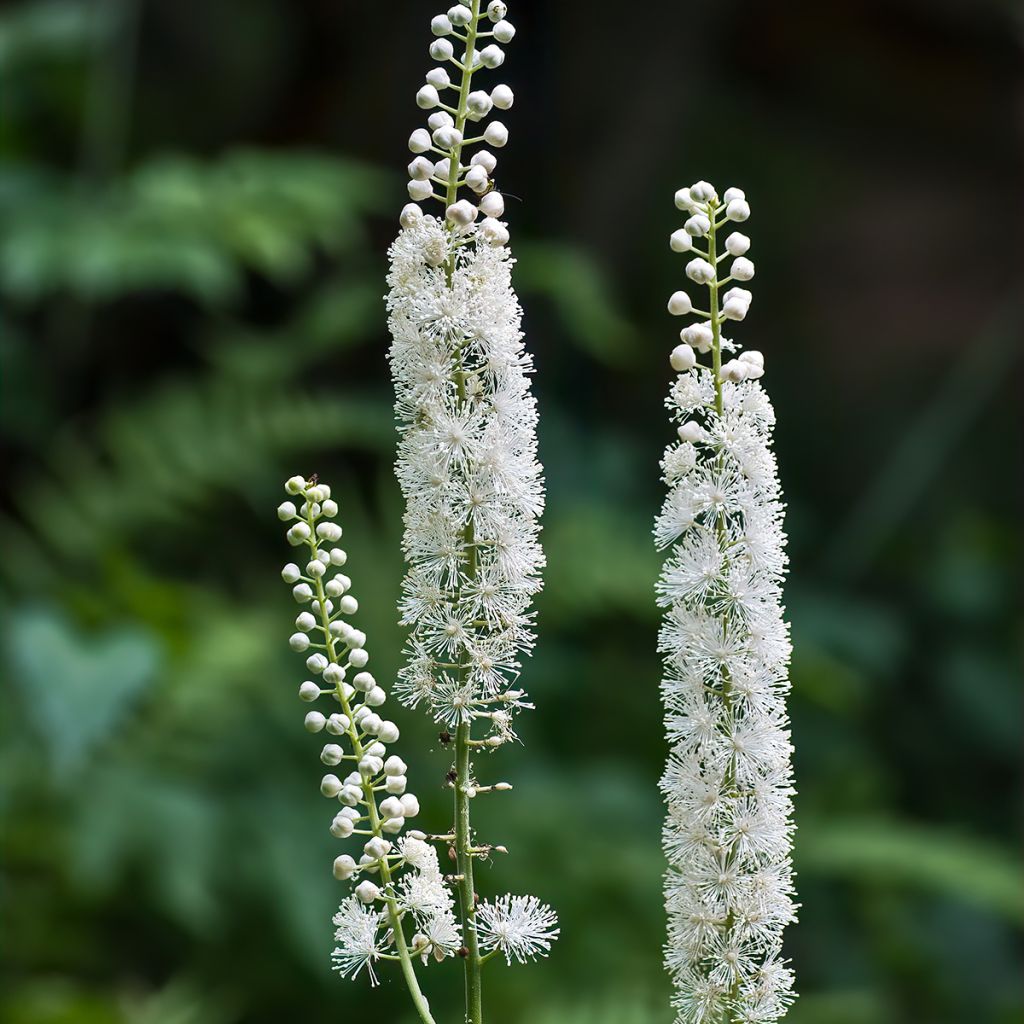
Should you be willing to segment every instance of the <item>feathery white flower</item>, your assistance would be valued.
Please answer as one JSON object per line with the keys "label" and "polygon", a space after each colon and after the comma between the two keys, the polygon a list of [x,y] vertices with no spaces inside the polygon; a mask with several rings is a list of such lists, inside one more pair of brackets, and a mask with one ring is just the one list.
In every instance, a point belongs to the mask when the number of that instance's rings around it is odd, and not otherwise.
{"label": "feathery white flower", "polygon": [[334,917],[336,947],[332,954],[334,968],[345,978],[355,978],[365,966],[373,986],[378,983],[373,963],[385,949],[385,936],[381,928],[383,914],[380,910],[365,906],[354,894],[343,901]]}
{"label": "feathery white flower", "polygon": [[[726,191],[724,209],[711,185],[703,182],[677,193],[677,206],[692,214],[683,233],[693,241],[681,247],[679,231],[672,236],[672,249],[694,255],[687,276],[708,289],[708,310],[698,310],[686,293],[673,294],[671,309],[710,318],[681,331],[683,343],[711,356],[710,367],[674,351],[671,363],[678,373],[666,404],[679,425],[679,442],[668,447],[661,466],[668,493],[653,530],[659,548],[672,547],[657,586],[658,603],[667,609],[658,640],[665,666],[662,688],[671,753],[661,783],[668,807],[663,842],[670,866],[666,882],[666,904],[669,920],[666,965],[675,980],[678,1024],[717,1024],[721,1020],[765,1024],[782,1018],[792,1001],[792,972],[781,959],[782,929],[795,918],[790,857],[792,794],[791,745],[785,703],[790,643],[780,598],[786,563],[782,500],[771,443],[775,411],[759,382],[765,366],[762,354],[748,350],[723,366],[720,353],[739,349],[720,334],[724,322],[744,319],[752,301],[751,292],[733,286],[718,299],[721,286],[754,276],[746,235],[730,234],[723,253],[717,252],[717,232],[731,220],[746,220],[750,211],[741,191]],[[731,275],[720,278],[731,255]]]}
{"label": "feathery white flower", "polygon": [[533,896],[507,894],[480,904],[477,916],[477,924],[481,947],[486,950],[499,949],[510,965],[513,958],[521,963],[547,955],[559,933],[556,913]]}

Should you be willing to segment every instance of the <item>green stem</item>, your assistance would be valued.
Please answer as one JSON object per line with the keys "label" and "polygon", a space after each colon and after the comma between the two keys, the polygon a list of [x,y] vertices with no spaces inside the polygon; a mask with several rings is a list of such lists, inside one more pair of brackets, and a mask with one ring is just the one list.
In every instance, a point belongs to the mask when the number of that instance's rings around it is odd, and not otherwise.
{"label": "green stem", "polygon": [[[466,1021],[470,1024],[482,1024],[482,964],[476,927],[476,894],[473,873],[472,833],[468,791],[472,773],[471,758],[471,722],[458,724],[455,737],[455,846],[459,877],[458,890],[465,951],[464,961],[465,977]],[[480,0],[471,0],[472,18],[466,30],[467,59],[463,68],[455,117],[455,128],[464,135],[468,116],[467,98],[470,92],[473,70],[472,56],[477,38],[480,13]],[[446,194],[446,208],[457,200],[463,142],[450,152],[450,168]],[[464,540],[467,552],[466,579],[473,580],[477,573],[477,550],[473,524],[469,520],[464,529]],[[467,398],[460,354],[454,374],[459,404],[464,404]],[[452,255],[445,268],[449,285],[454,275],[456,257]],[[460,665],[460,678],[465,679],[470,669],[467,663]]]}
{"label": "green stem", "polygon": [[[420,988],[402,924],[402,915],[395,898],[391,867],[385,857],[379,861],[382,884],[381,888],[401,970],[415,1008],[423,1024],[435,1024],[426,998]],[[341,664],[330,629],[330,616],[326,607],[326,596],[321,577],[315,577],[316,596],[329,659],[333,664]],[[361,776],[365,805],[368,811],[370,827],[373,836],[384,838],[372,780]],[[337,683],[336,696],[350,724],[347,733],[357,760],[361,760],[365,752],[353,719],[351,707],[343,692],[343,683]],[[305,494],[307,509],[306,521],[311,533],[308,544],[313,560],[319,556],[315,522],[312,513],[312,500]]]}

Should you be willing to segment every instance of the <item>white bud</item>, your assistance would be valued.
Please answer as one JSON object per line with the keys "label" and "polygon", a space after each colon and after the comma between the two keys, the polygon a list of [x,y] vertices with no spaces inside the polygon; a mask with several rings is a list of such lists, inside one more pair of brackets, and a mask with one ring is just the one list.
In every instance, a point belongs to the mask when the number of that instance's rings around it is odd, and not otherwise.
{"label": "white bud", "polygon": [[306,564],[306,574],[314,578],[321,578],[326,572],[326,565],[318,559],[315,559]]}
{"label": "white bud", "polygon": [[733,286],[724,294],[724,302],[721,313],[723,318],[739,321],[745,319],[752,299],[751,291]]}
{"label": "white bud", "polygon": [[710,219],[702,213],[698,213],[688,218],[684,225],[684,229],[690,236],[698,238],[706,236],[710,230],[711,224]]}
{"label": "white bud", "polygon": [[350,726],[350,719],[346,715],[339,713],[333,713],[326,721],[326,728],[328,732],[334,735],[342,735],[346,733]]}
{"label": "white bud", "polygon": [[410,178],[417,181],[426,181],[434,174],[434,163],[430,160],[422,156],[417,156],[408,166],[407,170]]}
{"label": "white bud", "polygon": [[404,775],[388,775],[385,780],[385,789],[389,794],[396,795],[400,795],[405,792],[407,785],[407,777]]}
{"label": "white bud", "polygon": [[323,515],[333,518],[338,514],[339,508],[337,502],[329,499],[325,499],[322,504],[322,511]]}
{"label": "white bud", "polygon": [[309,671],[315,675],[321,674],[328,666],[328,660],[322,653],[316,653],[306,658],[306,666]]}
{"label": "white bud", "polygon": [[364,699],[366,704],[372,707],[378,707],[386,703],[387,695],[384,689],[378,686],[374,686],[366,695]]}
{"label": "white bud", "polygon": [[386,818],[403,817],[403,805],[401,800],[396,797],[386,797],[381,803],[379,809],[382,816]]}
{"label": "white bud", "polygon": [[315,711],[308,712],[304,719],[304,726],[307,731],[311,733],[318,733],[324,729],[327,722],[327,720],[322,713]]}
{"label": "white bud", "polygon": [[693,213],[697,211],[697,207],[691,195],[691,190],[688,188],[684,188],[677,191],[674,198],[675,205],[679,210]]}
{"label": "white bud", "polygon": [[408,818],[417,816],[420,811],[420,805],[416,796],[412,794],[407,794],[402,797],[400,802],[403,809],[403,817]]}
{"label": "white bud", "polygon": [[317,700],[321,695],[321,687],[312,681],[306,681],[301,684],[298,692],[300,699],[307,702],[311,702]]}
{"label": "white bud", "polygon": [[297,495],[306,489],[307,483],[303,477],[299,476],[293,476],[286,482],[285,487],[286,492],[291,495]]}
{"label": "white bud", "polygon": [[737,222],[742,222],[747,220],[750,215],[750,208],[747,202],[742,199],[734,199],[726,206],[726,215],[729,220]]}
{"label": "white bud", "polygon": [[497,23],[504,19],[507,13],[507,5],[501,0],[491,0],[487,7],[486,12],[488,19],[493,23]]}
{"label": "white bud", "polygon": [[363,794],[361,786],[358,784],[346,783],[337,795],[338,800],[349,807],[354,807],[361,801]]}
{"label": "white bud", "polygon": [[430,134],[425,128],[419,128],[411,133],[408,143],[408,147],[411,152],[415,154],[420,154],[428,152],[431,147],[431,141]]}
{"label": "white bud", "polygon": [[335,566],[343,566],[347,561],[347,554],[343,549],[337,548],[330,549],[329,555],[331,564]]}
{"label": "white bud", "polygon": [[478,212],[477,208],[467,200],[460,200],[446,209],[446,219],[452,223],[461,226],[468,226],[476,219]]}
{"label": "white bud", "polygon": [[503,84],[499,84],[492,89],[490,97],[494,106],[499,109],[504,110],[510,109],[514,103],[514,94],[512,89],[508,86]]}
{"label": "white bud", "polygon": [[702,258],[697,258],[690,261],[686,267],[686,275],[696,283],[702,285],[707,284],[715,279],[715,268],[706,260]]}
{"label": "white bud", "polygon": [[311,535],[310,529],[307,523],[303,522],[299,522],[292,525],[287,532],[286,536],[288,543],[296,547],[309,539]]}
{"label": "white bud", "polygon": [[726,239],[725,246],[730,255],[735,256],[742,256],[750,249],[751,242],[748,236],[738,232],[732,232]]}
{"label": "white bud", "polygon": [[352,678],[352,684],[356,690],[367,692],[371,691],[376,685],[375,680],[371,673],[367,672],[359,672]]}
{"label": "white bud", "polygon": [[738,358],[740,362],[743,362],[747,369],[747,377],[750,379],[758,379],[764,375],[764,357],[758,350],[749,350],[740,354]]}
{"label": "white bud", "polygon": [[491,97],[486,91],[480,90],[476,90],[469,93],[467,97],[467,106],[470,112],[478,118],[482,118],[488,114],[492,108],[493,104]]}
{"label": "white bud", "polygon": [[332,662],[325,667],[322,674],[324,682],[332,686],[336,686],[345,680],[345,669],[341,666]]}
{"label": "white bud", "polygon": [[351,878],[357,870],[357,866],[353,858],[349,855],[345,854],[336,858],[333,863],[333,871],[334,877],[340,881],[345,881]]}
{"label": "white bud", "polygon": [[736,358],[724,364],[721,368],[721,379],[736,382],[741,382],[747,378],[748,374],[748,366]]}
{"label": "white bud", "polygon": [[506,128],[501,122],[493,121],[487,127],[484,132],[484,139],[488,144],[498,148],[504,147],[508,140],[509,134]]}
{"label": "white bud", "polygon": [[384,764],[384,770],[387,775],[392,776],[396,776],[405,775],[407,771],[407,765],[401,758],[396,755],[391,755]]}
{"label": "white bud", "polygon": [[396,834],[400,833],[405,823],[405,817],[398,817],[389,819],[384,822],[381,827],[382,831],[389,834]]}
{"label": "white bud", "polygon": [[284,582],[288,584],[295,584],[301,577],[301,571],[296,563],[289,563],[281,570],[281,577]]}
{"label": "white bud", "polygon": [[483,167],[478,165],[471,166],[465,177],[466,184],[475,192],[481,193],[487,189],[489,182],[489,177],[486,171]]}
{"label": "white bud", "polygon": [[431,21],[431,32],[436,36],[445,36],[451,34],[453,27],[452,23],[448,17],[442,14],[434,17]]}
{"label": "white bud", "polygon": [[452,59],[454,55],[454,48],[452,43],[447,39],[436,39],[431,44],[429,50],[430,56],[435,60],[439,62],[447,61]]}
{"label": "white bud", "polygon": [[708,321],[704,323],[691,325],[681,331],[680,336],[681,340],[699,352],[706,353],[711,350],[713,343],[713,332]]}
{"label": "white bud", "polygon": [[378,736],[381,741],[387,744],[393,744],[399,739],[400,731],[398,727],[394,722],[388,721],[384,721],[376,731]]}
{"label": "white bud", "polygon": [[426,74],[426,82],[439,90],[449,87],[451,83],[450,77],[446,69],[442,68],[433,68]]}
{"label": "white bud", "polygon": [[506,244],[509,240],[509,233],[506,227],[499,221],[491,217],[487,217],[480,223],[479,234],[484,241],[493,246],[501,246]]}
{"label": "white bud", "polygon": [[422,219],[423,215],[421,207],[414,203],[409,203],[404,206],[401,212],[399,220],[401,227],[408,229],[412,228]]}
{"label": "white bud", "polygon": [[320,757],[322,763],[329,766],[335,766],[341,763],[344,758],[344,752],[342,746],[335,744],[328,744],[323,747]]}
{"label": "white bud", "polygon": [[315,628],[316,624],[316,620],[312,614],[304,611],[297,616],[295,622],[296,628],[304,632],[308,632]]}
{"label": "white bud", "polygon": [[288,521],[292,519],[296,516],[296,506],[291,502],[287,501],[278,506],[277,512],[279,520],[284,521]]}
{"label": "white bud", "polygon": [[325,796],[331,798],[337,797],[341,792],[343,788],[341,781],[333,774],[324,775],[321,781],[320,788],[321,793]]}
{"label": "white bud", "polygon": [[490,174],[492,175],[497,165],[497,158],[487,150],[480,150],[474,154],[470,161],[471,166],[482,166]]}
{"label": "white bud", "polygon": [[700,203],[708,203],[717,198],[717,193],[711,184],[705,181],[699,181],[690,187],[690,194],[693,200]]}
{"label": "white bud", "polygon": [[379,756],[371,755],[367,755],[362,758],[359,763],[359,769],[361,774],[372,777],[377,775],[382,771],[383,763]]}
{"label": "white bud", "polygon": [[310,642],[308,635],[302,632],[298,632],[291,635],[289,639],[289,645],[292,650],[298,652],[303,652],[309,648]]}
{"label": "white bud", "polygon": [[392,847],[391,842],[380,837],[375,836],[366,842],[364,846],[364,853],[373,859],[378,860],[386,856]]}
{"label": "white bud", "polygon": [[486,67],[490,69],[495,69],[503,63],[505,59],[505,54],[501,47],[494,44],[485,47],[479,54],[479,61]]}
{"label": "white bud", "polygon": [[670,298],[668,304],[668,311],[675,316],[685,315],[691,312],[692,308],[692,303],[688,294],[683,291],[676,291]]}
{"label": "white bud", "polygon": [[355,614],[358,610],[359,605],[357,599],[351,595],[347,595],[342,597],[339,603],[339,609],[343,614],[350,615]]}
{"label": "white bud", "polygon": [[670,364],[672,368],[678,372],[686,372],[693,368],[696,364],[696,356],[693,349],[690,345],[684,343],[676,347],[672,352],[670,356]]}
{"label": "white bud", "polygon": [[500,43],[507,44],[513,39],[516,33],[516,29],[511,23],[506,20],[501,20],[494,25],[493,32],[494,38]]}
{"label": "white bud", "polygon": [[313,592],[311,588],[308,584],[303,582],[293,587],[292,594],[297,603],[307,603],[312,600]]}
{"label": "white bud", "polygon": [[433,194],[433,189],[432,185],[429,181],[415,180],[410,180],[407,186],[407,190],[410,197],[415,202],[421,202],[430,198]]}
{"label": "white bud", "polygon": [[683,229],[677,229],[670,237],[670,246],[673,251],[680,253],[686,252],[692,248],[692,239],[689,233]]}
{"label": "white bud", "polygon": [[[432,135],[435,145],[442,150],[452,151],[463,142],[463,133],[453,126],[443,125],[434,130]],[[442,173],[444,169],[440,166],[435,169],[439,177],[450,177],[450,166],[448,169],[449,175]]]}
{"label": "white bud", "polygon": [[745,194],[743,190],[736,187],[731,187],[726,189],[723,195],[723,202],[727,204],[735,199],[745,199]]}
{"label": "white bud", "polygon": [[479,204],[480,211],[488,218],[500,218],[503,214],[505,210],[505,205],[503,197],[499,192],[492,191],[483,196]]}
{"label": "white bud", "polygon": [[357,719],[362,730],[369,735],[377,735],[383,725],[383,721],[380,716],[370,710],[369,712]]}
{"label": "white bud", "polygon": [[472,19],[472,11],[467,5],[459,4],[450,8],[448,12],[448,17],[453,25],[462,26],[468,25]]}
{"label": "white bud", "polygon": [[755,269],[753,262],[745,257],[739,257],[734,260],[730,269],[731,276],[737,280],[744,281],[749,281],[754,277]]}
{"label": "white bud", "polygon": [[455,122],[452,116],[446,111],[437,111],[429,116],[428,121],[428,127],[432,133],[442,127],[454,127]]}
{"label": "white bud", "polygon": [[349,817],[339,812],[333,820],[329,829],[330,833],[337,838],[342,839],[347,838],[352,835],[355,827],[353,820]]}
{"label": "white bud", "polygon": [[428,84],[421,87],[416,94],[416,104],[422,109],[432,109],[438,106],[440,100],[438,92],[434,86]]}
{"label": "white bud", "polygon": [[336,523],[330,522],[320,522],[315,529],[318,537],[329,542],[335,542],[341,539],[343,532],[342,527]]}
{"label": "white bud", "polygon": [[356,886],[354,891],[358,899],[365,904],[369,904],[375,901],[378,897],[380,893],[378,886],[368,879],[364,879],[360,884]]}
{"label": "white bud", "polygon": [[366,642],[366,635],[363,631],[352,629],[347,639],[347,642],[350,647],[354,649],[363,647]]}
{"label": "white bud", "polygon": [[691,420],[684,423],[678,428],[677,433],[680,439],[685,442],[691,443],[695,443],[703,440],[705,436],[703,428],[699,422]]}

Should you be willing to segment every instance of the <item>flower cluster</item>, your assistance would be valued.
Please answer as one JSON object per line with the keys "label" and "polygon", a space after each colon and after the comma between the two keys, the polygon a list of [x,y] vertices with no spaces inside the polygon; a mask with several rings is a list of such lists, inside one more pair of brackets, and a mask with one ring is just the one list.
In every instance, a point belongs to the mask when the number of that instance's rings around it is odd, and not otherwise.
{"label": "flower cluster", "polygon": [[[403,548],[408,564],[400,607],[402,622],[411,628],[396,693],[408,706],[424,705],[444,729],[441,742],[454,744],[455,763],[447,779],[454,792],[455,828],[451,835],[463,929],[468,1021],[482,1021],[480,970],[486,959],[499,953],[518,960],[546,954],[557,933],[554,912],[532,897],[503,897],[492,903],[479,901],[474,884],[474,861],[504,847],[476,843],[470,821],[470,802],[480,794],[511,789],[508,784],[481,785],[473,775],[472,752],[496,748],[514,738],[514,714],[529,705],[519,684],[520,658],[534,646],[532,599],[539,590],[544,557],[537,537],[544,498],[542,471],[536,456],[536,406],[528,383],[533,364],[522,343],[521,310],[512,287],[508,229],[500,220],[505,204],[492,183],[496,160],[486,148],[465,159],[467,146],[504,146],[508,131],[494,120],[470,137],[468,126],[512,105],[512,90],[500,85],[488,92],[473,89],[474,73],[503,63],[501,46],[514,35],[504,3],[473,0],[433,19],[432,57],[459,70],[456,82],[443,67],[432,70],[416,101],[432,112],[427,129],[418,129],[411,137],[410,194],[414,200],[439,199],[444,203],[444,216],[427,215],[415,202],[402,210],[400,234],[390,249],[388,311],[393,343],[390,356],[400,434],[396,472],[406,503]],[[451,106],[442,100],[446,88],[456,93]],[[468,189],[474,199],[459,199],[460,189]],[[496,40],[477,51],[483,38]],[[456,58],[453,39],[463,46]]]}
{"label": "flower cluster", "polygon": [[[747,282],[755,275],[747,236],[732,230],[719,253],[718,233],[751,213],[742,191],[729,188],[721,200],[710,184],[700,182],[676,194],[676,206],[688,215],[684,227],[671,236],[672,250],[690,254],[686,277],[707,290],[707,309],[697,308],[685,290],[671,295],[669,312],[698,319],[684,329],[669,362],[678,375],[666,403],[678,425],[679,442],[668,447],[661,466],[669,493],[654,530],[658,546],[671,548],[658,585],[659,603],[667,609],[658,644],[666,665],[662,689],[671,753],[661,784],[669,808],[663,839],[670,866],[665,887],[669,926],[666,963],[675,980],[680,1024],[717,1024],[723,1020],[757,1024],[779,1020],[792,1002],[792,973],[781,957],[782,929],[795,918],[790,857],[792,795],[791,744],[785,704],[790,643],[780,598],[786,563],[781,494],[771,442],[775,411],[760,383],[765,364],[760,352],[743,350],[722,335],[723,326],[746,317],[752,293],[732,282]],[[723,364],[722,353],[736,354]]]}
{"label": "flower cluster", "polygon": [[[435,198],[444,205],[447,222],[464,228],[479,220],[478,237],[494,245],[505,245],[510,235],[501,220],[505,209],[503,196],[494,189],[493,177],[498,161],[490,149],[480,148],[464,163],[464,148],[481,144],[493,148],[505,147],[510,133],[500,120],[486,120],[496,111],[511,109],[515,96],[508,86],[500,83],[489,90],[471,89],[472,75],[483,69],[497,69],[506,57],[501,45],[512,41],[516,28],[506,19],[506,4],[493,0],[482,13],[478,0],[469,5],[457,4],[431,20],[433,39],[429,54],[440,65],[427,72],[426,82],[415,95],[418,107],[430,112],[426,126],[414,130],[408,144],[413,157],[408,167],[408,193],[413,202],[402,211],[402,224],[408,227],[423,214],[417,203]],[[478,50],[476,44],[487,39],[495,40]],[[457,75],[454,81],[446,65],[454,66]]]}
{"label": "flower cluster", "polygon": [[312,704],[325,698],[334,705],[326,711],[310,710],[305,717],[306,731],[329,734],[319,758],[331,770],[348,763],[353,768],[343,779],[332,771],[321,778],[320,793],[342,805],[330,823],[330,833],[339,840],[357,836],[364,846],[358,861],[348,852],[335,857],[332,871],[338,880],[355,881],[354,892],[343,902],[335,918],[337,947],[332,957],[341,975],[354,977],[365,966],[375,982],[374,963],[381,958],[408,957],[404,927],[407,916],[414,921],[413,951],[425,957],[431,952],[439,959],[456,952],[461,942],[452,911],[452,897],[437,867],[437,856],[416,831],[392,841],[420,811],[417,797],[407,789],[406,763],[387,749],[399,739],[399,727],[379,714],[388,696],[367,668],[366,635],[346,621],[359,610],[349,577],[339,570],[347,564],[347,553],[337,545],[343,530],[335,521],[339,509],[327,485],[293,476],[285,489],[302,504],[287,500],[278,507],[278,519],[289,524],[286,536],[290,545],[304,550],[302,564],[288,563],[281,574],[302,609],[288,643],[293,650],[306,655],[306,667],[311,677],[299,686],[299,699]]}

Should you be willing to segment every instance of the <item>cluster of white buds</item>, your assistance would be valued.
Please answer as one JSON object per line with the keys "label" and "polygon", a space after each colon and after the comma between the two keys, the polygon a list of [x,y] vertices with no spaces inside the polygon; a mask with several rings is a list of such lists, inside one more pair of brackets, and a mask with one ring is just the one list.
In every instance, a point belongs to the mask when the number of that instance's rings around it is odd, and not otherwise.
{"label": "cluster of white buds", "polygon": [[[413,157],[408,167],[410,203],[402,211],[401,224],[409,228],[424,215],[419,203],[433,199],[443,203],[446,221],[458,230],[478,226],[477,237],[496,247],[508,243],[509,233],[503,221],[504,197],[493,187],[497,158],[491,151],[506,146],[509,134],[504,124],[491,115],[510,109],[515,101],[512,89],[501,83],[487,90],[472,88],[472,77],[481,70],[498,68],[506,58],[501,44],[507,44],[515,36],[515,28],[506,18],[506,4],[494,1],[481,8],[480,0],[467,4],[458,4],[432,19],[430,55],[438,65],[427,72],[426,81],[416,94],[417,105],[429,113],[427,125],[413,131],[408,144]],[[454,79],[447,66],[455,67]],[[471,147],[481,147],[468,156]]]}
{"label": "cluster of white buds", "polygon": [[[665,964],[674,977],[679,1024],[766,1024],[783,1017],[792,1001],[792,973],[781,955],[783,928],[795,918],[790,854],[793,829],[791,747],[786,705],[790,643],[781,601],[786,564],[783,506],[771,440],[775,412],[759,381],[765,366],[761,353],[747,350],[722,363],[722,352],[737,353],[739,347],[721,335],[724,324],[746,318],[751,292],[730,283],[753,278],[749,238],[730,227],[751,215],[743,192],[731,187],[722,197],[705,181],[676,193],[676,206],[689,215],[683,228],[671,235],[672,250],[690,255],[685,276],[707,289],[707,309],[698,308],[685,290],[670,296],[669,312],[698,318],[683,330],[669,362],[678,375],[666,403],[678,425],[679,441],[668,448],[661,464],[668,494],[654,531],[659,548],[672,547],[658,585],[659,603],[667,609],[658,644],[666,665],[662,688],[671,753],[661,784],[669,809],[663,839],[670,866],[665,888],[669,927]],[[719,231],[730,231],[719,252]],[[710,365],[701,364],[698,355],[710,355]]]}
{"label": "cluster of white buds", "polygon": [[321,779],[320,793],[341,805],[328,826],[333,837],[344,840],[354,837],[363,845],[358,860],[347,852],[336,856],[332,867],[336,879],[354,882],[354,891],[335,916],[337,946],[332,957],[343,976],[354,976],[365,966],[375,982],[374,963],[392,948],[409,957],[403,922],[411,915],[415,932],[438,936],[428,947],[438,958],[455,953],[461,943],[452,911],[452,897],[440,876],[431,876],[432,896],[411,907],[403,894],[417,883],[423,871],[406,855],[406,844],[422,841],[422,833],[410,832],[396,843],[387,837],[399,835],[420,810],[418,798],[408,790],[406,763],[387,749],[399,739],[399,727],[380,713],[388,695],[367,669],[366,635],[346,621],[359,610],[349,577],[339,570],[347,564],[347,553],[337,545],[342,535],[337,504],[328,485],[293,476],[284,487],[290,498],[278,507],[278,518],[289,525],[286,536],[289,544],[304,551],[301,563],[288,563],[280,574],[302,607],[288,646],[305,656],[309,678],[299,686],[299,698],[308,704],[324,700],[326,707],[308,711],[304,721],[307,732],[326,735],[319,759],[329,769],[351,766],[347,774],[332,770]]}

